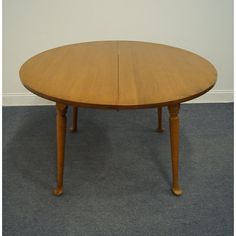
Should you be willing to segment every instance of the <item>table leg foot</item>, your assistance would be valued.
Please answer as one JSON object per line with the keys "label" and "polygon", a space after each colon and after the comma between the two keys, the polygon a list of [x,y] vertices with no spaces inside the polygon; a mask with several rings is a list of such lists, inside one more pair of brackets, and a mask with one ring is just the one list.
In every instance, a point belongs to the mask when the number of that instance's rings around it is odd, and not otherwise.
{"label": "table leg foot", "polygon": [[173,188],[175,187],[172,188],[172,193],[176,196],[181,196],[183,192],[182,191],[179,187],[175,188],[177,187]]}
{"label": "table leg foot", "polygon": [[72,117],[73,115],[72,123],[72,127],[70,129],[71,132],[76,132],[77,130],[77,120],[78,108],[77,107],[73,107],[73,113]]}
{"label": "table leg foot", "polygon": [[158,126],[156,130],[157,132],[162,133],[164,130],[162,123],[162,107],[158,107],[157,112],[158,117],[158,121],[157,126]]}
{"label": "table leg foot", "polygon": [[164,132],[164,128],[157,128],[156,131],[157,132],[161,133]]}
{"label": "table leg foot", "polygon": [[63,188],[62,187],[58,187],[54,190],[53,191],[53,195],[56,196],[61,196],[63,193]]}
{"label": "table leg foot", "polygon": [[73,133],[77,131],[78,130],[72,127],[68,130],[71,130],[69,131]]}

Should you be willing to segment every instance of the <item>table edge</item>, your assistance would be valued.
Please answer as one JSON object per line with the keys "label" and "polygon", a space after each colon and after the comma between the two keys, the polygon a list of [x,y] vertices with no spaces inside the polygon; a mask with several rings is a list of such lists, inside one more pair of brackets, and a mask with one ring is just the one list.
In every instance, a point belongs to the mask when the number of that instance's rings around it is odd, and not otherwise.
{"label": "table edge", "polygon": [[62,99],[43,94],[37,91],[36,91],[28,86],[21,80],[21,81],[25,88],[42,98],[58,103],[79,107],[86,107],[102,109],[139,109],[152,108],[164,106],[186,102],[201,96],[202,95],[206,93],[213,88],[216,83],[216,81],[209,87],[206,89],[200,92],[190,96],[181,99],[166,101],[166,102],[147,104],[130,105],[116,104],[96,104],[88,103],[78,102],[67,100]]}

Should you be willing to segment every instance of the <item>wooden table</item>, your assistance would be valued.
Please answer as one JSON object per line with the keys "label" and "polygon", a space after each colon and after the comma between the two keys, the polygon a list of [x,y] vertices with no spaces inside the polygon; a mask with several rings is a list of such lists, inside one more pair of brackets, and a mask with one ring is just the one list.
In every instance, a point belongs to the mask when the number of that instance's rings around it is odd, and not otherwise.
{"label": "wooden table", "polygon": [[158,114],[158,131],[162,133],[162,106],[168,106],[169,114],[170,137],[172,164],[172,192],[177,196],[181,195],[182,191],[179,184],[178,169],[179,129],[179,117],[180,103],[193,99],[209,91],[214,85],[216,81],[217,73],[213,65],[203,58],[195,54],[188,51],[173,47],[159,44],[133,41],[98,41],[69,45],[56,48],[43,52],[31,58],[23,64],[20,70],[20,77],[23,84],[30,91],[42,97],[56,102],[57,120],[57,187],[53,193],[58,196],[62,194],[63,190],[63,179],[64,157],[66,125],[66,117],[67,109],[70,104],[73,108],[73,124],[72,131],[76,131],[77,127],[77,107],[89,107],[109,109],[157,108]]}

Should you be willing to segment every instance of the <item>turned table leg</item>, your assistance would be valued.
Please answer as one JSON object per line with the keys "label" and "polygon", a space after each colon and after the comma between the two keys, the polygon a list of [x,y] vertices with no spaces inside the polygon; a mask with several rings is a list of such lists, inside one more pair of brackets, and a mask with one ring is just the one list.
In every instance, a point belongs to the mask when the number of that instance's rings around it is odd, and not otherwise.
{"label": "turned table leg", "polygon": [[163,132],[164,130],[162,124],[162,107],[158,107],[157,111],[158,115],[157,113],[158,117],[158,123],[157,126],[158,124],[157,131],[158,132]]}
{"label": "turned table leg", "polygon": [[73,112],[72,127],[70,129],[71,132],[76,132],[77,130],[77,118],[78,108],[74,106],[73,107]]}
{"label": "turned table leg", "polygon": [[67,105],[66,105],[58,103],[56,105],[56,110],[57,114],[56,118],[57,122],[57,187],[54,191],[53,194],[57,196],[60,196],[63,192],[63,178],[64,160],[65,144],[66,124],[66,119]]}
{"label": "turned table leg", "polygon": [[179,115],[180,104],[175,104],[173,105],[169,105],[168,108],[170,116],[169,118],[170,134],[171,149],[172,167],[172,191],[174,194],[178,196],[182,194],[182,190],[180,189],[179,182],[178,169],[179,149],[179,120],[178,113]]}

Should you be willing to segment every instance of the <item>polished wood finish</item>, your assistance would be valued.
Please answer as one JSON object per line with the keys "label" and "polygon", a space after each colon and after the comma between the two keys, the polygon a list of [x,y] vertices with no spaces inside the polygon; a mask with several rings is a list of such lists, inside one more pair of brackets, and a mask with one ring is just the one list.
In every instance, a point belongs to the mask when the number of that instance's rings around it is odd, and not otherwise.
{"label": "polished wood finish", "polygon": [[72,112],[72,127],[70,129],[71,132],[76,132],[77,130],[77,118],[78,120],[77,116],[78,112],[78,108],[74,106],[73,105]]}
{"label": "polished wood finish", "polygon": [[57,187],[53,192],[54,195],[59,196],[63,193],[63,181],[64,161],[65,144],[66,126],[66,119],[67,105],[66,105],[58,103],[56,104],[57,120]]}
{"label": "polished wood finish", "polygon": [[168,108],[170,116],[169,118],[170,134],[171,151],[172,165],[172,191],[176,196],[180,196],[182,193],[182,191],[179,185],[178,163],[179,155],[179,118],[178,113],[179,115],[180,104],[175,104],[168,106]]}
{"label": "polished wood finish", "polygon": [[103,41],[99,42],[92,42],[69,45],[49,50],[39,54],[33,57],[23,64],[20,70],[20,78],[25,87],[34,93],[47,99],[76,106],[88,106],[92,107],[122,109],[135,108],[155,107],[183,102],[194,98],[201,95],[209,90],[215,84],[216,78],[216,70],[208,61],[197,55],[181,49],[159,44],[130,41]]}
{"label": "polished wood finish", "polygon": [[157,109],[158,121],[157,132],[163,132],[164,131],[163,127],[162,118],[162,107],[158,107]]}
{"label": "polished wood finish", "polygon": [[22,67],[20,71],[20,75],[22,82],[28,89],[42,97],[58,102],[78,106],[78,105],[83,106],[91,105],[103,107],[111,106],[117,103],[117,93],[118,89],[117,76],[117,41],[112,42],[106,42],[84,43],[65,46],[46,51],[28,60]]}
{"label": "polished wood finish", "polygon": [[73,105],[73,122],[72,131],[75,131],[77,127],[77,107],[80,106],[111,109],[122,109],[158,107],[158,130],[163,132],[162,123],[162,107],[168,105],[169,115],[172,167],[172,175],[173,179],[172,190],[175,195],[179,196],[182,192],[179,185],[178,166],[179,126],[179,119],[178,115],[181,102],[187,101],[197,97],[205,93],[213,87],[216,81],[217,73],[213,65],[205,59],[195,54],[182,49],[160,44],[131,41],[100,41],[75,44],[52,49],[39,54],[31,58],[23,64],[20,70],[20,77],[24,86],[32,92],[42,97],[56,102],[57,118],[57,187],[53,194],[58,196],[62,194],[63,190],[63,176],[67,105]]}

